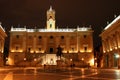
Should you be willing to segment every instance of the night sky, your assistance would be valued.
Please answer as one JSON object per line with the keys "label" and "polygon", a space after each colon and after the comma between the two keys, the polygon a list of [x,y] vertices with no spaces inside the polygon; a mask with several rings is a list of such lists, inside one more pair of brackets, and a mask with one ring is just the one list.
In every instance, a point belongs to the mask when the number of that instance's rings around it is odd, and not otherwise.
{"label": "night sky", "polygon": [[[35,26],[38,28],[45,28],[46,24],[46,11],[49,9],[50,5],[55,9],[56,13],[56,26],[60,27],[61,28],[66,28],[67,26],[70,28],[76,28],[78,24],[80,27],[87,26],[91,25],[94,31],[94,45],[95,47],[99,45],[100,44],[100,40],[99,35],[104,27],[107,25],[107,21],[111,22],[114,18],[114,15],[120,15],[120,0],[0,0],[0,21],[2,22],[2,26],[5,28],[8,35],[11,26],[18,27],[22,27],[26,25],[28,29],[29,28],[35,28]],[[7,42],[9,45],[9,38],[7,38]]]}

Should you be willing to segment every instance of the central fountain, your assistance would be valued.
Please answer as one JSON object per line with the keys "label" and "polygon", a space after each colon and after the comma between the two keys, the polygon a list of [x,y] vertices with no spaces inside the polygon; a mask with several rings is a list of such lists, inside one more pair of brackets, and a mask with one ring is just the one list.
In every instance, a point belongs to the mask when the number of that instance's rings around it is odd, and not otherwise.
{"label": "central fountain", "polygon": [[57,61],[56,63],[57,59],[57,58],[56,54],[45,54],[42,58],[43,60],[42,65],[46,64],[47,65],[57,65]]}

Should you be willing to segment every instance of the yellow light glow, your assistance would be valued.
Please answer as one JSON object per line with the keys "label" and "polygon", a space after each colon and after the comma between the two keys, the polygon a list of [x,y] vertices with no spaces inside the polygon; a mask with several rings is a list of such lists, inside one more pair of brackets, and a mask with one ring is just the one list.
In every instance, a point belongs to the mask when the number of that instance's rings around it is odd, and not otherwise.
{"label": "yellow light glow", "polygon": [[69,53],[77,53],[79,51],[69,51]]}
{"label": "yellow light glow", "polygon": [[92,50],[88,50],[88,52],[92,52]]}
{"label": "yellow light glow", "polygon": [[37,61],[36,57],[34,60],[35,61]]}
{"label": "yellow light glow", "polygon": [[39,52],[38,50],[34,52],[39,53],[44,53],[45,51],[44,50],[40,51]]}
{"label": "yellow light glow", "polygon": [[85,58],[80,59],[83,61],[84,59]]}
{"label": "yellow light glow", "polygon": [[34,51],[29,51],[32,53],[34,53]]}
{"label": "yellow light glow", "polygon": [[23,50],[19,50],[19,52],[23,52]]}
{"label": "yellow light glow", "polygon": [[11,52],[15,52],[15,50],[11,50]]}
{"label": "yellow light glow", "polygon": [[67,51],[63,51],[63,53],[67,53]]}
{"label": "yellow light glow", "polygon": [[13,61],[9,56],[8,61],[9,66],[10,65],[13,65]]}
{"label": "yellow light glow", "polygon": [[3,53],[3,49],[1,52]]}
{"label": "yellow light glow", "polygon": [[94,66],[94,58],[93,58],[89,61],[90,65],[90,66]]}
{"label": "yellow light glow", "polygon": [[118,46],[119,47],[120,49],[120,46]]}
{"label": "yellow light glow", "polygon": [[85,52],[83,51],[85,50],[80,50],[81,53]]}
{"label": "yellow light glow", "polygon": [[72,59],[69,60],[72,61]]}
{"label": "yellow light glow", "polygon": [[44,53],[46,51],[42,50],[41,53]]}
{"label": "yellow light glow", "polygon": [[23,59],[26,60],[26,58]]}
{"label": "yellow light glow", "polygon": [[105,50],[104,53],[106,52]]}
{"label": "yellow light glow", "polygon": [[112,51],[112,49],[109,50]]}
{"label": "yellow light glow", "polygon": [[39,53],[41,51],[36,51],[34,52]]}
{"label": "yellow light glow", "polygon": [[114,48],[117,49],[117,47]]}

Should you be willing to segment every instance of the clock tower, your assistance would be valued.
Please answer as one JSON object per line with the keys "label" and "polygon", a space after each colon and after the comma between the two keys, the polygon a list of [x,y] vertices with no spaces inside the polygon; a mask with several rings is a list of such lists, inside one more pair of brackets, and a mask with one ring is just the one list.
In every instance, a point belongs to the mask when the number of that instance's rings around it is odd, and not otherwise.
{"label": "clock tower", "polygon": [[50,8],[47,12],[47,30],[54,30],[55,28],[55,12],[52,8],[52,6],[50,6]]}

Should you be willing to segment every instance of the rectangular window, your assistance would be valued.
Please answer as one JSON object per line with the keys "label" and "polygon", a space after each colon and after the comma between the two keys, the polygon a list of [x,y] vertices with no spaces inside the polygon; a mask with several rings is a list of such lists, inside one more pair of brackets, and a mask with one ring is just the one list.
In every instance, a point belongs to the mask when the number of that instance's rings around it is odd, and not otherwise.
{"label": "rectangular window", "polygon": [[17,40],[19,37],[19,35],[16,35]]}
{"label": "rectangular window", "polygon": [[72,48],[72,51],[74,51],[74,48]]}
{"label": "rectangular window", "polygon": [[16,50],[20,49],[18,48],[20,47],[16,46]]}
{"label": "rectangular window", "polygon": [[85,38],[88,36],[86,35],[82,36]]}
{"label": "rectangular window", "polygon": [[39,51],[41,51],[41,48],[39,48]]}
{"label": "rectangular window", "polygon": [[32,51],[31,50],[31,48],[28,48],[28,52]]}

